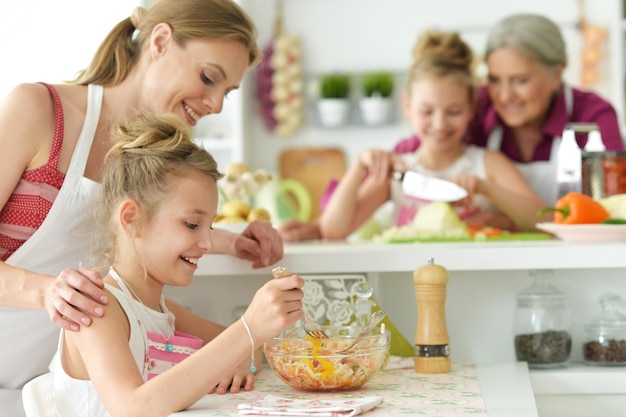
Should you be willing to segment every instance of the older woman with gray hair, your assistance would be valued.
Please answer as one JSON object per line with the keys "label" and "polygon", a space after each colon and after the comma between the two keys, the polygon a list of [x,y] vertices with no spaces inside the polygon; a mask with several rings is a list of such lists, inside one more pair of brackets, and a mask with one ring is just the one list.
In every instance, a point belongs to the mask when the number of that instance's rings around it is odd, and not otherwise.
{"label": "older woman with gray hair", "polygon": [[[517,14],[501,19],[489,32],[484,59],[488,67],[488,83],[480,88],[475,115],[467,134],[467,142],[492,149],[499,150],[513,160],[530,185],[542,198],[547,205],[551,205],[557,200],[556,167],[557,150],[564,127],[570,122],[597,123],[607,150],[623,150],[624,146],[616,113],[611,104],[595,93],[574,88],[564,83],[562,76],[567,63],[566,46],[559,28],[553,21],[540,15],[530,14]],[[411,152],[419,146],[419,138],[414,137],[399,143],[394,149],[398,152]],[[578,138],[578,143],[582,148],[587,141],[585,136]]]}
{"label": "older woman with gray hair", "polygon": [[[610,103],[595,93],[574,88],[564,83],[562,76],[567,63],[566,45],[559,28],[554,22],[544,16],[533,14],[517,14],[505,18],[495,24],[489,33],[484,58],[488,67],[488,81],[477,91],[475,113],[465,137],[466,143],[501,151],[513,161],[528,183],[547,205],[555,205],[558,193],[556,178],[556,155],[562,133],[567,123],[595,123],[599,126],[606,149],[610,151],[623,150],[624,146],[615,110]],[[319,239],[321,235],[317,222],[305,223],[292,219],[278,229],[285,241]],[[393,150],[398,153],[412,153],[420,146],[420,137],[413,136],[399,142]],[[514,223],[504,215],[497,213],[498,219],[492,219],[490,223],[509,230]],[[585,146],[586,137],[577,138],[579,147]]]}

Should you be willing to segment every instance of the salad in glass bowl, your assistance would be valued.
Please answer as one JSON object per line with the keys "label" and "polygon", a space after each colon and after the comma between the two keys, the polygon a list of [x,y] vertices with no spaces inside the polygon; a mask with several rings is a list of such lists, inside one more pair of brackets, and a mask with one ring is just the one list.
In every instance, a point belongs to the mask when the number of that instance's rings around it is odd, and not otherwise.
{"label": "salad in glass bowl", "polygon": [[390,332],[377,327],[369,334],[363,337],[356,345],[345,352],[341,352],[350,346],[361,330],[352,326],[322,326],[323,330],[330,338],[315,338],[305,334],[301,328],[290,329],[264,345],[264,352],[269,364],[273,370],[285,383],[294,388],[305,391],[331,391],[356,389],[367,383],[388,362],[390,343]]}

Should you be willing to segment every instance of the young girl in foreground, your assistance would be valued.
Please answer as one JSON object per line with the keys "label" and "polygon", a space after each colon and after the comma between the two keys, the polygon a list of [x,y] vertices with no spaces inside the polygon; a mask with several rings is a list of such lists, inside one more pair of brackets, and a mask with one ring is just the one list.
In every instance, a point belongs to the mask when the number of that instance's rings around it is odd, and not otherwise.
{"label": "young girl in foreground", "polygon": [[[166,416],[189,406],[214,389],[223,394],[230,385],[232,393],[253,388],[255,365],[251,352],[301,318],[303,278],[292,276],[278,280],[269,280],[256,294],[242,318],[227,328],[198,317],[162,296],[164,285],[190,285],[199,259],[212,248],[212,221],[216,214],[218,197],[216,182],[221,176],[214,159],[191,141],[189,129],[174,115],[159,116],[140,116],[115,129],[112,136],[114,144],[107,157],[101,197],[97,212],[99,223],[103,225],[103,242],[109,244],[104,252],[113,262],[104,280],[108,298],[117,301],[106,304],[104,316],[79,332],[62,331],[54,365],[57,408],[61,416]],[[262,364],[259,351],[255,363]]]}
{"label": "young girl in foreground", "polygon": [[403,97],[403,105],[405,116],[423,143],[415,153],[401,156],[380,150],[367,150],[362,152],[348,170],[334,192],[320,219],[320,229],[322,237],[330,239],[344,238],[361,226],[382,204],[391,199],[396,205],[396,225],[406,224],[416,212],[409,207],[401,207],[407,203],[398,184],[391,181],[392,169],[411,170],[454,181],[468,190],[469,196],[457,206],[467,225],[499,227],[499,224],[488,224],[485,219],[493,217],[487,213],[500,210],[510,217],[517,229],[529,230],[534,228],[537,212],[545,205],[529,186],[510,160],[501,153],[464,144],[463,139],[473,115],[474,91],[474,78],[472,72],[473,56],[470,48],[454,33],[427,32],[419,40],[414,49],[414,61],[409,71],[407,89]]}

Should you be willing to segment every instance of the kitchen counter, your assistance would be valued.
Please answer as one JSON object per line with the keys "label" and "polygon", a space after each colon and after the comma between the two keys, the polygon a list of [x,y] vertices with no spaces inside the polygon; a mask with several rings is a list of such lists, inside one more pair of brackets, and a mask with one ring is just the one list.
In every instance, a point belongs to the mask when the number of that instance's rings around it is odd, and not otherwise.
{"label": "kitchen counter", "polygon": [[[564,369],[531,370],[530,374],[541,417],[588,417],[590,407],[601,406],[603,417],[622,416],[626,405],[626,368],[588,367],[582,364],[582,345],[584,341],[584,324],[599,313],[598,297],[607,292],[614,292],[626,299],[626,243],[569,243],[556,240],[536,241],[389,244],[330,242],[305,242],[285,245],[285,254],[280,264],[301,275],[330,275],[361,274],[372,283],[376,300],[386,311],[398,329],[411,342],[413,338],[416,324],[416,305],[412,275],[414,270],[432,258],[450,272],[446,303],[446,319],[451,341],[451,357],[454,362],[495,363],[515,362],[513,323],[516,292],[531,284],[530,269],[549,269],[553,273],[552,284],[568,295],[572,312],[572,364]],[[224,324],[230,324],[242,313],[258,288],[271,277],[271,268],[253,270],[248,262],[224,255],[209,255],[201,258],[192,288],[167,289],[178,300],[200,314]],[[542,413],[542,407],[550,411]]]}
{"label": "kitchen counter", "polygon": [[362,396],[378,395],[383,397],[383,403],[378,407],[364,414],[364,416],[379,417],[397,415],[411,415],[426,414],[444,417],[480,416],[497,417],[538,417],[526,365],[522,363],[503,363],[489,365],[453,364],[452,372],[447,374],[418,374],[412,369],[381,371],[361,389],[355,391],[331,392],[320,393],[296,391],[285,384],[266,366],[257,377],[254,391],[231,395],[207,395],[187,410],[172,414],[177,417],[208,416],[239,416],[236,405],[262,399],[269,394],[283,397],[305,399],[345,399],[351,395]]}

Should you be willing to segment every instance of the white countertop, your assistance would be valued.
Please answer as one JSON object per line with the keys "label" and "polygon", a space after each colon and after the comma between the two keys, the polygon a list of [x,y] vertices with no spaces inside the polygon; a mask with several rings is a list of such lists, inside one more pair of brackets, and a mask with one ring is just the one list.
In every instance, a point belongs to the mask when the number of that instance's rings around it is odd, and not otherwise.
{"label": "white countertop", "polygon": [[581,363],[573,363],[566,367],[541,370],[531,370],[530,375],[533,389],[536,394],[574,395],[589,394],[611,394],[624,395],[626,392],[626,368],[622,366],[595,366],[585,365]]}
{"label": "white countertop", "polygon": [[[531,269],[572,269],[605,268],[626,268],[626,243],[569,243],[556,240],[540,241],[433,243],[384,244],[378,243],[309,242],[285,244],[284,257],[280,264],[297,273],[364,273],[412,271],[424,264],[432,257],[437,264],[445,265],[449,271],[524,270]],[[251,275],[268,274],[272,268],[253,270],[248,262],[225,255],[212,255],[204,255],[200,260],[196,274],[204,276]]]}
{"label": "white countertop", "polygon": [[[556,286],[569,294],[576,310],[573,333],[576,340],[575,350],[580,350],[579,343],[583,340],[582,323],[595,312],[595,299],[602,292],[611,291],[626,295],[626,242],[606,243],[570,243],[556,240],[538,241],[387,244],[374,243],[306,242],[285,245],[284,258],[278,263],[299,274],[364,274],[374,285],[380,302],[384,305],[401,331],[409,338],[413,333],[415,324],[415,302],[410,274],[431,259],[455,274],[448,287],[447,318],[449,331],[454,341],[456,359],[481,363],[488,361],[510,361],[512,331],[508,317],[512,315],[514,293],[529,284],[527,271],[534,269],[553,269]],[[567,368],[529,371],[534,393],[544,402],[549,398],[581,399],[576,408],[587,410],[602,396],[602,404],[608,407],[608,398],[617,403],[616,409],[626,405],[625,367],[591,367],[574,363]],[[220,291],[211,304],[202,299],[202,305],[210,305],[213,314],[232,309],[232,300],[245,286],[250,287],[248,294],[237,299],[244,306],[256,286],[261,285],[265,276],[271,279],[271,268],[253,270],[248,262],[225,255],[207,255],[200,260],[196,274],[202,286],[219,285]],[[549,413],[545,415],[578,417],[585,414]],[[484,338],[480,340],[472,336],[480,331]],[[622,415],[605,411],[606,416]],[[493,320],[496,313],[504,320]],[[553,406],[560,411],[562,403]]]}
{"label": "white countertop", "polygon": [[[480,392],[488,417],[537,417],[538,414],[526,364],[521,362],[510,363],[477,364],[476,367]],[[333,393],[305,393],[288,388],[270,369],[264,368],[262,374],[258,375],[255,391],[233,395],[206,395],[187,410],[172,414],[172,416],[188,417],[195,416],[201,417],[212,416],[237,416],[236,404],[258,400],[268,394],[283,396],[296,395],[307,398],[317,395],[327,395]],[[394,410],[394,406],[404,410],[422,406],[426,412],[453,417],[457,416],[484,415],[484,411],[464,412],[463,407],[459,405],[453,412],[444,400],[439,404],[434,402],[428,406],[419,404],[429,402],[427,398],[406,395],[415,391],[419,385],[416,381],[403,388],[405,378],[402,383],[389,389],[385,388],[385,383],[373,380],[369,385],[375,388],[368,390],[368,384],[357,392],[361,395],[382,395],[387,406],[376,408],[363,415],[382,416],[397,415],[398,410]],[[447,377],[443,374],[420,374],[420,384],[444,384]],[[472,385],[471,379],[460,385],[454,389],[466,389]],[[412,369],[398,371],[413,374]],[[394,376],[381,376],[381,380],[386,380]],[[464,401],[459,398],[460,405]]]}
{"label": "white countertop", "polygon": [[514,362],[516,363],[477,364],[479,381],[483,397],[489,417],[508,417],[537,416],[537,409],[535,404],[532,386],[529,382],[529,372],[526,362]]}

